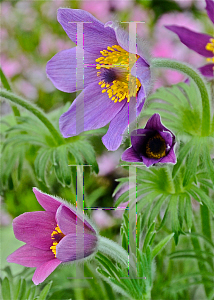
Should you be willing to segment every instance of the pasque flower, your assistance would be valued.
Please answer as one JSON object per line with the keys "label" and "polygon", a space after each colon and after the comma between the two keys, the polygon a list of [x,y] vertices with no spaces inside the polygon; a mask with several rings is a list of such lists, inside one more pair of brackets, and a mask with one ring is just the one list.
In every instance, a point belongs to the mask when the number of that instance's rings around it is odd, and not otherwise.
{"label": "pasque flower", "polygon": [[[62,135],[67,138],[79,134],[80,132],[100,128],[110,123],[107,133],[103,136],[102,141],[108,150],[116,150],[120,145],[122,140],[122,136],[129,124],[135,119],[142,109],[147,95],[150,89],[150,71],[148,58],[145,58],[145,51],[141,44],[138,40],[135,53],[129,53],[129,37],[128,33],[121,29],[118,24],[110,21],[104,24],[99,21],[88,12],[78,9],[72,9],[60,8],[58,11],[58,20],[71,40],[76,43],[76,38],[77,26],[75,22],[89,22],[84,24],[84,86],[79,87],[82,80],[81,76],[76,76],[77,64],[76,54],[81,50],[77,47],[59,52],[47,63],[47,74],[57,89],[66,92],[75,92],[78,88],[83,90],[74,101],[68,111],[60,117],[59,125]],[[79,124],[85,124],[79,129],[76,125],[78,119]],[[77,107],[82,107],[82,114],[77,111]]]}
{"label": "pasque flower", "polygon": [[131,134],[131,142],[132,146],[126,150],[122,155],[122,160],[130,162],[142,162],[148,167],[154,164],[159,163],[176,163],[176,158],[174,150],[175,138],[174,134],[161,123],[160,116],[159,114],[154,114],[148,121],[144,129],[140,129],[134,130]]}
{"label": "pasque flower", "polygon": [[[200,71],[204,76],[209,77],[214,77],[214,36],[211,36],[207,34],[200,33],[192,31],[184,27],[183,27],[172,25],[168,26],[164,26],[168,29],[172,31],[178,35],[182,43],[192,50],[205,57],[209,63],[209,64],[206,65],[199,68]],[[214,24],[214,1],[212,0],[206,0],[206,7],[207,13],[209,17],[213,24]]]}
{"label": "pasque flower", "polygon": [[33,190],[39,203],[46,211],[28,212],[23,214],[14,219],[13,224],[14,236],[19,240],[27,243],[8,256],[7,261],[11,263],[16,263],[28,267],[37,267],[32,279],[36,285],[42,282],[54,271],[56,267],[62,263],[77,260],[92,255],[96,250],[98,240],[96,231],[89,222],[76,212],[75,208],[71,207],[66,203],[42,192],[35,188]]}

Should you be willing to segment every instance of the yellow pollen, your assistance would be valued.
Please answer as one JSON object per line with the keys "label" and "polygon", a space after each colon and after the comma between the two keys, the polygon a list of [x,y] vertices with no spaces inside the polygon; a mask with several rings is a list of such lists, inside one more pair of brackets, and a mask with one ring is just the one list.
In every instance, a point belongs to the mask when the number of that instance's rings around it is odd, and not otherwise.
{"label": "yellow pollen", "polygon": [[60,229],[58,225],[57,225],[55,229],[52,233],[51,235],[51,239],[55,240],[53,241],[53,245],[50,248],[54,254],[56,258],[56,247],[60,240],[65,236]]}
{"label": "yellow pollen", "polygon": [[213,57],[211,58],[209,58],[205,59],[209,62],[213,62],[214,64],[214,38],[211,38],[210,41],[211,42],[206,45],[206,50],[211,51],[213,53]]}
{"label": "yellow pollen", "polygon": [[103,88],[102,93],[107,92],[109,98],[116,103],[116,102],[120,102],[125,99],[129,102],[131,97],[136,97],[137,93],[141,86],[139,79],[131,75],[131,70],[133,66],[138,59],[139,55],[129,53],[122,48],[118,45],[114,45],[111,47],[107,47],[107,49],[99,52],[103,55],[96,59],[97,64],[96,65],[96,69],[100,71],[97,72],[97,76],[101,76],[102,72],[101,71],[106,69],[110,69],[114,68],[118,73],[123,75],[118,75],[117,79],[110,82],[105,82],[103,78],[98,84]]}

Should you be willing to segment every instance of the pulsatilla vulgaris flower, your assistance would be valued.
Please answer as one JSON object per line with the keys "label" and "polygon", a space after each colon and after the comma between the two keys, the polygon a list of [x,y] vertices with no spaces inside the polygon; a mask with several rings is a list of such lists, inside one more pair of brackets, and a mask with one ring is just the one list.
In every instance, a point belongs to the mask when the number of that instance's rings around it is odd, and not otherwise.
{"label": "pulsatilla vulgaris flower", "polygon": [[[67,138],[78,134],[83,131],[100,128],[110,123],[108,131],[102,140],[108,150],[116,150],[120,145],[122,140],[122,136],[128,126],[138,115],[142,109],[147,95],[150,89],[150,70],[148,61],[145,57],[145,51],[138,41],[136,49],[131,54],[129,51],[129,38],[128,33],[123,30],[115,23],[110,21],[104,24],[99,21],[88,12],[78,9],[58,9],[58,20],[71,40],[76,43],[77,22],[89,22],[84,24],[84,65],[78,67],[76,58],[82,50],[78,45],[74,48],[62,51],[55,55],[47,64],[47,74],[55,86],[60,90],[71,93],[77,90],[83,90],[74,101],[68,111],[61,116],[59,122],[60,130],[63,136]],[[78,73],[79,68],[83,68],[84,74],[84,84],[81,85],[83,78]],[[78,128],[77,123],[82,124]]]}
{"label": "pulsatilla vulgaris flower", "polygon": [[91,255],[96,251],[97,243],[97,235],[95,230],[81,215],[77,214],[76,210],[52,196],[43,193],[35,188],[33,190],[39,203],[46,211],[28,212],[23,214],[14,219],[13,224],[14,236],[19,240],[27,243],[8,256],[7,261],[11,263],[16,263],[28,267],[37,267],[32,279],[36,285],[42,282],[54,271],[56,267],[62,263],[77,260]]}
{"label": "pulsatilla vulgaris flower", "polygon": [[122,155],[122,160],[130,162],[142,162],[148,167],[154,164],[159,163],[176,163],[176,157],[174,152],[175,138],[174,134],[172,132],[162,125],[159,114],[154,114],[148,121],[144,129],[137,129],[131,133],[131,142],[132,146],[125,151]]}
{"label": "pulsatilla vulgaris flower", "polygon": [[[164,26],[168,29],[172,31],[177,34],[180,39],[182,43],[192,50],[205,57],[209,64],[206,65],[199,68],[200,71],[204,76],[213,78],[214,76],[214,36],[211,36],[207,34],[199,33],[190,30],[184,27],[177,26],[173,25],[169,26]],[[214,1],[212,0],[206,0],[206,7],[207,13],[209,17],[213,24],[214,24]]]}

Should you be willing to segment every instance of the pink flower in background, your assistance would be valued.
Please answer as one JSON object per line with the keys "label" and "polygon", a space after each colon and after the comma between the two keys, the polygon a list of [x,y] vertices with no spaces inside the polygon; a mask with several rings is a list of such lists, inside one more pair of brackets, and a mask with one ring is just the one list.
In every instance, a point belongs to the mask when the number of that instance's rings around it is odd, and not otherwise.
{"label": "pink flower in background", "polygon": [[115,171],[116,166],[119,164],[121,153],[120,151],[115,151],[117,152],[105,152],[102,156],[98,157],[97,161],[99,166],[99,176],[105,176],[114,171]]}
{"label": "pink flower in background", "polygon": [[[34,188],[33,190],[39,203],[46,211],[28,212],[23,214],[14,219],[13,224],[14,234],[17,239],[27,243],[8,256],[7,261],[11,263],[16,263],[28,267],[37,267],[32,279],[35,285],[37,285],[45,280],[55,269],[60,263],[78,260],[78,253],[82,251],[84,257],[90,256],[92,254],[96,251],[97,243],[97,234],[94,228],[82,216],[78,214],[74,208],[63,202]],[[84,234],[81,236],[77,234],[76,229],[79,227],[82,232],[84,228]],[[83,239],[83,250],[81,239]]]}
{"label": "pink flower in background", "polygon": [[[164,26],[172,23],[181,26],[189,26],[189,28],[195,28],[197,31],[202,29],[201,23],[193,18],[191,14],[186,13],[164,14],[158,21],[155,28],[154,36],[155,44],[153,45],[152,54],[155,57],[164,57],[168,58],[175,59],[189,63],[199,67],[202,62],[203,62],[203,58],[198,55],[190,50],[182,46],[178,39],[168,32]],[[155,88],[165,85],[175,84],[185,79],[185,76],[176,71],[168,70],[164,70],[156,83]]]}
{"label": "pink flower in background", "polygon": [[100,229],[103,229],[111,227],[114,223],[113,219],[112,218],[108,213],[103,210],[101,210],[97,209],[99,210],[94,210],[92,214],[92,217],[95,222]]}
{"label": "pink flower in background", "polygon": [[112,18],[112,14],[115,12],[129,9],[132,5],[133,4],[133,0],[120,0],[116,1],[112,0],[93,0],[91,1],[82,1],[80,5],[82,9],[87,11],[94,15],[100,20],[104,21],[105,22]]}

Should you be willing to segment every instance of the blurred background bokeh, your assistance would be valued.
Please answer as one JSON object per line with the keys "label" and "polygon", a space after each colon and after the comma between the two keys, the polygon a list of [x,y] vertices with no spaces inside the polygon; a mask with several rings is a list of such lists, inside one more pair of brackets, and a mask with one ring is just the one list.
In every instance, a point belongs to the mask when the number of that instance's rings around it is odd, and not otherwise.
{"label": "blurred background bokeh", "polygon": [[[110,20],[127,21],[146,21],[137,27],[138,36],[147,41],[152,56],[172,58],[187,62],[197,68],[205,64],[205,58],[190,50],[181,43],[176,35],[169,31],[163,26],[172,24],[186,27],[199,32],[210,32],[210,21],[207,17],[205,9],[205,0],[168,0],[164,1],[156,0],[124,0],[74,1],[56,0],[54,1],[1,1],[1,66],[6,76],[10,81],[13,91],[36,104],[47,113],[51,120],[57,125],[60,114],[65,111],[69,105],[75,98],[76,94],[66,94],[56,89],[46,75],[46,62],[59,51],[73,47],[73,44],[57,21],[57,11],[58,7],[77,8],[87,10],[103,23]],[[35,173],[34,162],[39,148],[33,144],[25,147],[23,155],[12,164],[13,155],[19,148],[11,147],[4,159],[8,160],[2,168],[4,172],[1,187],[1,237],[2,241],[1,250],[1,268],[7,267],[6,257],[21,244],[14,239],[11,224],[13,218],[27,211],[35,211],[41,209],[32,191],[32,187],[35,186],[47,193],[60,196],[74,204],[77,198],[70,186],[63,186],[56,178],[54,172],[50,169],[46,175],[48,179],[48,186],[38,179]],[[116,179],[121,177],[128,176],[128,171],[119,165],[122,149],[112,152],[107,152],[101,141],[101,136],[98,134],[89,138],[94,148],[99,167],[99,174],[91,173],[89,167],[85,168],[84,179],[85,205],[89,207],[113,207],[115,199],[112,195],[117,183]],[[74,284],[70,281],[66,283],[66,276],[72,276],[72,267],[66,267],[53,274],[54,286],[54,295],[51,299],[69,299],[68,295],[74,299],[98,299],[92,292],[84,297],[80,289],[74,289]],[[117,214],[114,210],[88,210],[87,212],[97,225],[103,235],[119,242],[121,214]],[[156,71],[153,90],[163,86],[169,86],[185,80],[184,76],[174,71]],[[2,101],[1,106],[2,119],[1,124],[1,139],[4,140],[8,129],[16,123],[9,104]],[[17,272],[24,268],[12,264],[12,271]],[[61,284],[63,286],[65,295],[58,293]],[[27,112],[23,110],[23,116],[28,116]],[[143,119],[142,124],[147,121]]]}

